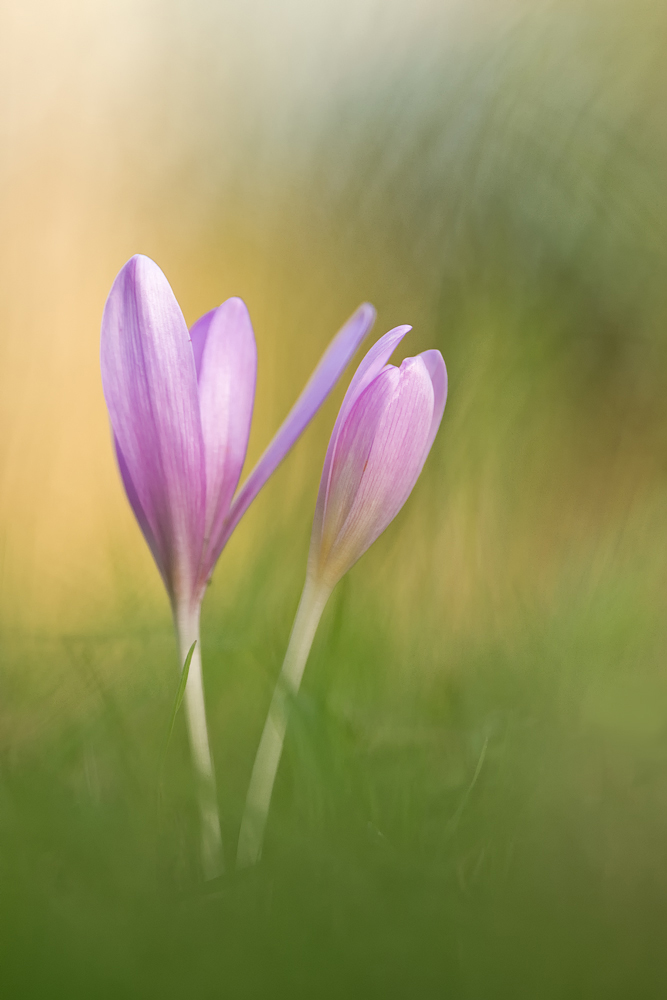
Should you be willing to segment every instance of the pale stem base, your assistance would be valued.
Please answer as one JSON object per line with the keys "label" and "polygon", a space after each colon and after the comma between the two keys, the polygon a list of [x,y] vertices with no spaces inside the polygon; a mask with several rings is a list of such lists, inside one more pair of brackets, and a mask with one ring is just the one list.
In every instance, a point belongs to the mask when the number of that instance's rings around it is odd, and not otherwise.
{"label": "pale stem base", "polygon": [[259,862],[261,855],[263,840],[274,784],[283,746],[288,719],[289,702],[298,692],[306,663],[321,616],[331,592],[329,587],[318,584],[307,578],[296,615],[281,672],[274,692],[253,768],[240,830],[237,857],[237,868],[243,868]]}
{"label": "pale stem base", "polygon": [[218,877],[224,871],[224,863],[214,767],[209,744],[205,710],[199,628],[199,611],[175,614],[182,667],[193,642],[196,644],[190,665],[184,698],[188,735],[196,779],[201,828],[201,855],[204,878],[208,880]]}

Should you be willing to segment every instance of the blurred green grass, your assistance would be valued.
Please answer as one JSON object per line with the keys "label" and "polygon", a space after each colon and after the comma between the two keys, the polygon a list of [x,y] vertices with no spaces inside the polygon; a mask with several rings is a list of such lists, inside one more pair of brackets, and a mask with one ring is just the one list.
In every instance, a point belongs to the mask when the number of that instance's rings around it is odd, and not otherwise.
{"label": "blurred green grass", "polygon": [[[279,996],[659,997],[665,986],[664,953],[667,729],[664,722],[666,629],[649,560],[636,552],[631,564],[598,580],[593,564],[583,565],[547,608],[525,604],[516,628],[480,638],[473,633],[450,644],[445,620],[438,645],[423,641],[418,617],[409,636],[396,641],[390,606],[379,603],[360,566],[336,594],[323,622],[294,715],[274,799],[264,858],[257,870],[227,874],[217,885],[199,882],[196,819],[182,718],[168,757],[163,804],[157,805],[157,764],[176,682],[176,651],[168,629],[159,624],[133,632],[122,619],[104,635],[3,644],[3,710],[12,718],[33,714],[35,693],[25,679],[34,660],[48,663],[50,672],[73,675],[81,689],[69,722],[59,709],[23,742],[4,745],[0,777],[1,965],[6,996],[257,996],[269,991]],[[232,854],[250,766],[298,595],[298,577],[285,570],[287,541],[248,574],[232,601],[208,595],[202,635],[210,719],[227,853]],[[268,622],[261,610],[265,591],[279,594]],[[111,661],[125,664],[124,677],[108,669]]]}

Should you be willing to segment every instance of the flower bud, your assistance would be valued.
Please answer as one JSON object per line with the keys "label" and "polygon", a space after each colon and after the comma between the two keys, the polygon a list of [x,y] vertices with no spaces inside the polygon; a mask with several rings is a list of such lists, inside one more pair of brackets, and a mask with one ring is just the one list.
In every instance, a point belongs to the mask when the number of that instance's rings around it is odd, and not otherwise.
{"label": "flower bud", "polygon": [[432,350],[404,360],[399,368],[385,363],[409,327],[402,327],[391,331],[374,346],[362,362],[345,397],[328,447],[316,509],[309,560],[309,573],[313,579],[332,588],[387,527],[403,506],[415,485],[432,444],[443,414],[447,391],[446,369],[440,351]]}

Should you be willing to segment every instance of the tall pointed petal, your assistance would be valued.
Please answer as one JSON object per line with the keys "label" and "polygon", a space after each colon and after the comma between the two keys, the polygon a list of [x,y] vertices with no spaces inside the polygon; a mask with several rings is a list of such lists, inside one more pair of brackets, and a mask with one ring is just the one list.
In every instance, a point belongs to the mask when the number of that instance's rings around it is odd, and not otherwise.
{"label": "tall pointed petal", "polygon": [[423,361],[429,373],[433,387],[434,395],[434,405],[432,422],[426,446],[424,460],[427,456],[437,433],[444,411],[447,398],[448,386],[448,379],[446,366],[440,351],[433,349],[421,353],[419,356]]}
{"label": "tall pointed petal", "polygon": [[266,450],[248,477],[234,501],[219,540],[221,550],[252,501],[301,434],[335,385],[360,344],[370,329],[375,319],[375,309],[367,302],[359,308],[341,329],[330,344],[301,394]]}
{"label": "tall pointed petal", "polygon": [[165,583],[167,584],[165,570],[161,554],[132,480],[124,457],[114,433],[114,446],[121,479],[129,502],[133,512]]}
{"label": "tall pointed petal", "polygon": [[202,548],[204,529],[205,477],[202,433],[194,358],[185,321],[168,282],[155,262],[139,254],[126,263],[116,278],[105,307],[102,324],[101,361],[103,387],[110,418],[127,473],[150,530],[172,601],[191,599]]}
{"label": "tall pointed petal", "polygon": [[201,368],[201,362],[205,345],[212,320],[216,314],[217,309],[212,309],[197,320],[190,329],[190,336],[195,363],[197,378],[199,379]]}
{"label": "tall pointed petal", "polygon": [[314,515],[313,537],[320,534],[326,501],[331,466],[336,449],[339,432],[349,411],[364,390],[382,370],[398,345],[411,329],[410,325],[402,325],[389,331],[374,344],[362,360],[349,385],[334,426],[326,453]]}
{"label": "tall pointed petal", "polygon": [[191,332],[196,362],[199,345],[203,341],[199,366],[199,396],[206,470],[206,522],[204,556],[201,571],[204,580],[208,578],[222,549],[221,538],[224,522],[240,477],[246,454],[255,394],[257,355],[254,334],[247,308],[240,298],[230,298],[211,314],[204,337],[202,324]]}
{"label": "tall pointed petal", "polygon": [[408,332],[413,328],[409,325],[401,325],[391,330],[380,338],[369,350],[360,363],[351,381],[342,403],[335,426],[343,423],[352,405],[370,382],[383,370],[392,354]]}
{"label": "tall pointed petal", "polygon": [[414,486],[422,466],[433,417],[434,393],[430,375],[421,357],[405,359],[399,370],[391,366],[383,370],[360,395],[349,411],[340,433],[329,476],[329,486],[320,539],[313,535],[314,554],[312,563],[320,577],[332,585],[350,568],[386,528],[403,506]]}
{"label": "tall pointed petal", "polygon": [[388,366],[385,370],[359,394],[347,412],[347,418],[339,429],[337,443],[328,476],[328,487],[324,504],[321,537],[319,541],[320,559],[325,562],[349,515],[357,495],[364,472],[368,465],[376,436],[389,408],[395,400],[400,377],[399,369],[394,366]]}
{"label": "tall pointed petal", "polygon": [[415,480],[420,475],[430,451],[442,419],[446,402],[448,385],[447,372],[444,360],[438,350],[432,349],[417,355],[423,362],[430,377],[433,389],[434,402],[432,419],[421,462],[417,470]]}

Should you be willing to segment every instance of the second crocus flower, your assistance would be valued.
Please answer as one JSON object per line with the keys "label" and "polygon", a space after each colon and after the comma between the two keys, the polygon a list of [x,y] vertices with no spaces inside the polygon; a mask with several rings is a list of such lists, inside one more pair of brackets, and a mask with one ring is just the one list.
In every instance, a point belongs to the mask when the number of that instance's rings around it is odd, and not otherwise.
{"label": "second crocus flower", "polygon": [[410,495],[425,462],[443,416],[447,393],[447,374],[443,358],[437,349],[404,360],[399,368],[386,363],[410,327],[405,325],[389,332],[370,349],[355,374],[343,402],[327,450],[315,512],[306,580],[278,684],[275,690],[252,773],[239,840],[237,863],[240,868],[256,862],[261,854],[263,836],[286,729],[288,701],[298,690],[319,620],[334,586],[393,520]]}

